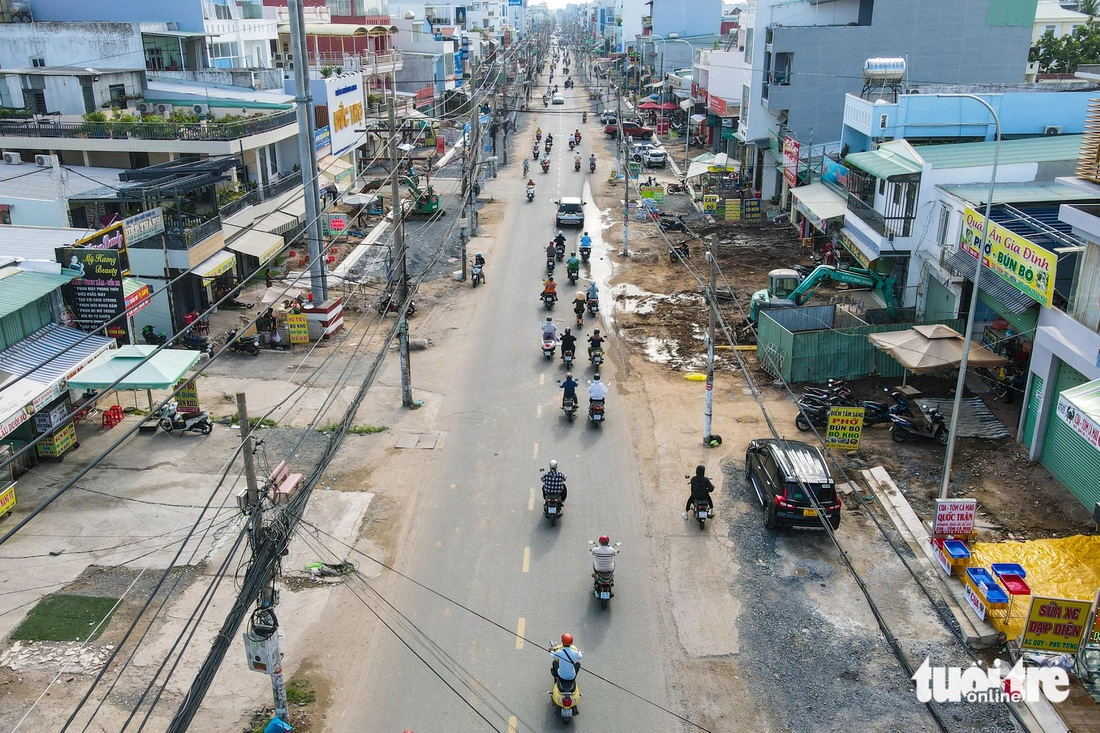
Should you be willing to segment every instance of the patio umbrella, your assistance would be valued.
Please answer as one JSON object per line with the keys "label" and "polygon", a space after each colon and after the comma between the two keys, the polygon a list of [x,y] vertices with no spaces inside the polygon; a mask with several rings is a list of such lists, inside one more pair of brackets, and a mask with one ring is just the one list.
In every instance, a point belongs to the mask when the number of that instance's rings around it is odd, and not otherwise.
{"label": "patio umbrella", "polygon": [[646,102],[638,106],[638,110],[647,110],[645,111],[653,110],[657,110],[661,109],[661,105],[651,101],[652,102]]}
{"label": "patio umbrella", "polygon": [[662,110],[670,111],[673,110],[678,109],[678,105],[674,103],[670,102],[666,102],[658,106]]}
{"label": "patio umbrella", "polygon": [[157,347],[149,345],[127,345],[107,352],[98,357],[67,382],[70,390],[101,390],[107,388],[129,372],[113,389],[117,391],[146,389],[151,410],[153,404],[151,389],[170,390],[198,361],[202,355],[200,351],[165,349],[153,354]]}
{"label": "patio umbrella", "polygon": [[[939,371],[960,365],[965,338],[960,333],[944,324],[919,325],[909,330],[871,334],[868,337],[872,344],[898,361],[906,370],[918,373]],[[970,341],[969,365],[976,367],[996,367],[1005,363],[1007,359],[990,351],[976,342]]]}

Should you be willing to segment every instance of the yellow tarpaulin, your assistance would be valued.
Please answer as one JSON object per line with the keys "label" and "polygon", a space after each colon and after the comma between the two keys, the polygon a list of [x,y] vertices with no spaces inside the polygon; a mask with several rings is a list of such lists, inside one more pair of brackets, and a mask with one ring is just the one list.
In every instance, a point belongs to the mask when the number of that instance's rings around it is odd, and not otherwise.
{"label": "yellow tarpaulin", "polygon": [[[1028,574],[1025,580],[1034,596],[1092,601],[1100,587],[1100,536],[1073,536],[1068,538],[996,543],[977,543],[973,544],[969,566],[989,568],[992,563],[1019,563]],[[1013,599],[1007,618],[991,613],[989,620],[1010,639],[1018,637],[1022,629],[1031,598],[1018,596]]]}

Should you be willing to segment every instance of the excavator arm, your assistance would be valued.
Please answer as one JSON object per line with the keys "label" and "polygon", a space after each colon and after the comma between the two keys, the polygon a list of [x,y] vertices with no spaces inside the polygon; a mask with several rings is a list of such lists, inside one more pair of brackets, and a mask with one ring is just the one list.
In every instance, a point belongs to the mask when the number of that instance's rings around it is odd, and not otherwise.
{"label": "excavator arm", "polygon": [[872,289],[880,294],[892,309],[893,303],[892,285],[887,291],[885,285],[886,281],[892,279],[862,268],[851,268],[847,270],[841,270],[829,265],[820,265],[790,294],[790,299],[800,306],[812,297],[818,284],[825,281],[839,282],[860,287]]}

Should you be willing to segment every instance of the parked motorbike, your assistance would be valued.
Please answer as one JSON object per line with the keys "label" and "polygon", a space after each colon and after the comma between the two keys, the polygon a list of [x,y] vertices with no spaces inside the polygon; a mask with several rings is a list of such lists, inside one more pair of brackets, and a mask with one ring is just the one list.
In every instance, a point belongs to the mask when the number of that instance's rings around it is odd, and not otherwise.
{"label": "parked motorbike", "polygon": [[195,432],[205,435],[212,433],[213,426],[208,413],[204,411],[178,413],[178,401],[173,399],[153,412],[152,417],[163,430],[170,433],[175,430],[183,432]]}
{"label": "parked motorbike", "polygon": [[564,399],[562,408],[570,423],[575,419],[578,408],[576,397],[565,397]]}
{"label": "parked motorbike", "polygon": [[944,417],[937,409],[926,405],[921,405],[921,417],[915,418],[899,415],[891,415],[891,436],[895,442],[904,442],[921,438],[938,441],[942,445],[946,446],[949,441],[949,430],[944,423]]}
{"label": "parked motorbike", "polygon": [[865,408],[864,425],[869,426],[890,422],[890,415],[897,415],[905,417],[910,416],[910,403],[904,394],[896,390],[892,392],[884,389],[894,402],[893,406],[883,401],[860,401],[859,405]]}
{"label": "parked motorbike", "polygon": [[550,167],[550,163],[548,159],[543,159],[541,162],[542,173],[548,173]]}
{"label": "parked motorbike", "polygon": [[829,407],[834,406],[852,407],[856,406],[854,398],[840,392],[824,394],[803,393],[799,398],[799,402],[812,405],[821,405]]}
{"label": "parked motorbike", "polygon": [[677,245],[670,245],[669,250],[669,262],[674,264],[681,260],[686,260],[690,258],[690,252],[688,242],[688,240],[684,240]]}
{"label": "parked motorbike", "polygon": [[668,183],[665,186],[665,191],[667,195],[687,193],[687,189],[686,184]]}
{"label": "parked motorbike", "polygon": [[471,279],[472,287],[477,287],[482,280],[482,266],[475,261],[471,265]]}
{"label": "parked motorbike", "polygon": [[163,345],[167,341],[167,337],[164,333],[156,332],[152,325],[147,325],[141,328],[141,333],[143,338],[147,344],[157,346]]}
{"label": "parked motorbike", "polygon": [[197,334],[195,334],[192,330],[180,335],[176,343],[177,345],[184,349],[193,350],[213,355],[214,351],[213,347],[207,338]]}
{"label": "parked motorbike", "polygon": [[658,217],[657,221],[660,228],[664,231],[687,231],[687,226],[684,220],[684,215],[680,214],[674,215],[665,215],[663,214]]}
{"label": "parked motorbike", "polygon": [[829,415],[830,405],[803,401],[798,402],[799,411],[795,419],[796,427],[801,431],[809,431],[812,427],[823,428],[827,427]]}
{"label": "parked motorbike", "polygon": [[553,357],[556,349],[556,343],[553,338],[549,338],[544,336],[541,342],[542,346],[541,346],[544,357],[549,359]]}
{"label": "parked motorbike", "polygon": [[246,336],[238,336],[238,329],[230,329],[226,334],[225,339],[230,351],[242,353],[247,353],[253,356],[258,356],[260,352],[258,335]]}
{"label": "parked motorbike", "polygon": [[526,197],[528,202],[534,201],[535,193],[535,188],[532,186],[527,186],[526,189]]}
{"label": "parked motorbike", "polygon": [[589,420],[593,422],[598,427],[606,420],[605,405],[605,399],[596,400],[592,399],[589,404],[589,410],[588,414]]}
{"label": "parked motorbike", "polygon": [[239,309],[251,309],[255,307],[255,303],[245,303],[234,298],[230,297],[218,303],[219,308],[232,310]]}
{"label": "parked motorbike", "polygon": [[[400,309],[399,304],[395,296],[389,293],[383,293],[376,307],[377,312],[381,315],[398,313]],[[415,315],[416,309],[415,301],[410,299],[407,312],[407,316]]]}

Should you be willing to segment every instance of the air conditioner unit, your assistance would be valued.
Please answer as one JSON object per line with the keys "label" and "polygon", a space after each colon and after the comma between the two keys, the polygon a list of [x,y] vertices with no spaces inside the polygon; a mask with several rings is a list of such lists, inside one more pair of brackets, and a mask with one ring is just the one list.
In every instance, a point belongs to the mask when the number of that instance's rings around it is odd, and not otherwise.
{"label": "air conditioner unit", "polygon": [[173,105],[167,104],[155,104],[155,110],[157,114],[166,115],[171,114],[174,108]]}
{"label": "air conditioner unit", "polygon": [[5,164],[19,165],[23,162],[19,153],[11,152],[3,152],[3,160]]}
{"label": "air conditioner unit", "polygon": [[52,167],[56,160],[56,156],[50,155],[43,155],[39,154],[35,156],[35,164],[40,167]]}
{"label": "air conditioner unit", "polygon": [[1061,135],[1063,130],[1062,126],[1057,126],[1049,125],[1044,127],[1043,134],[1047,136],[1056,135]]}
{"label": "air conditioner unit", "polygon": [[197,115],[204,116],[209,115],[209,106],[205,104],[194,104],[192,107],[192,112]]}
{"label": "air conditioner unit", "polygon": [[153,104],[146,102],[142,102],[137,105],[137,109],[140,114],[153,114],[155,110]]}

